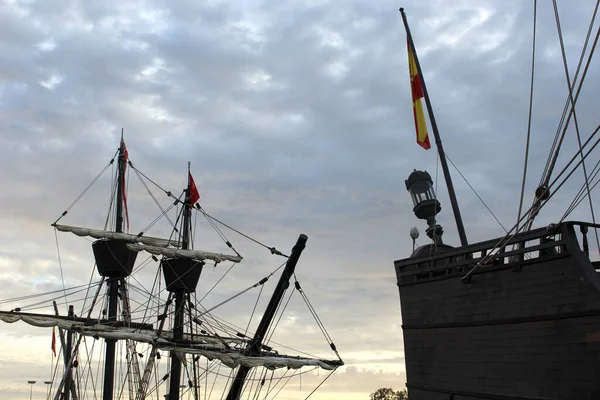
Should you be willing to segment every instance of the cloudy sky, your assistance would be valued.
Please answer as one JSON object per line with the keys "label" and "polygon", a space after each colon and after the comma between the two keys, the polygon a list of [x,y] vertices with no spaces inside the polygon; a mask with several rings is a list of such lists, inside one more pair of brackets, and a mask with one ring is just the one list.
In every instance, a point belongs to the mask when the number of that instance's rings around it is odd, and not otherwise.
{"label": "cloudy sky", "polygon": [[[175,193],[184,186],[188,160],[201,194],[201,204],[210,213],[262,242],[288,253],[300,232],[309,235],[308,245],[298,266],[298,277],[347,364],[323,385],[320,398],[364,399],[380,386],[403,388],[405,380],[400,307],[392,261],[409,256],[412,247],[408,232],[415,225],[424,233],[424,223],[415,219],[403,181],[414,168],[427,170],[433,175],[443,209],[439,217],[448,244],[459,243],[435,150],[425,151],[415,144],[404,27],[397,8],[405,7],[447,154],[503,224],[511,228],[517,215],[527,128],[533,5],[522,1],[343,1],[143,1],[70,1],[0,0],[0,185],[0,300],[63,287],[52,223],[106,165],[117,148],[122,127],[133,165]],[[544,1],[538,10],[537,53],[530,161],[526,191],[527,205],[540,178],[568,93],[552,6]],[[3,399],[27,399],[27,379],[46,380],[49,373],[49,332],[15,324],[0,328],[0,394]],[[558,2],[570,75],[574,74],[595,2]],[[474,242],[499,236],[504,232],[453,168],[453,176],[469,240]],[[247,261],[231,286],[241,290],[282,262],[242,237],[225,232]],[[108,205],[109,170],[62,222],[101,228]],[[94,268],[89,242],[78,243],[62,236],[58,239],[67,287],[87,282]],[[576,110],[582,136],[586,139],[598,123],[596,94],[600,73],[592,61]],[[130,205],[132,232],[144,229],[157,215],[157,209],[135,176],[130,174]],[[540,226],[560,219],[580,185],[582,174],[577,172],[535,224]],[[198,225],[196,236],[204,248],[219,243],[209,225]],[[574,131],[570,131],[556,172],[577,149]],[[570,218],[590,220],[585,201]],[[33,394],[42,398],[45,388],[38,383]],[[589,170],[599,159],[597,151],[590,157]]]}

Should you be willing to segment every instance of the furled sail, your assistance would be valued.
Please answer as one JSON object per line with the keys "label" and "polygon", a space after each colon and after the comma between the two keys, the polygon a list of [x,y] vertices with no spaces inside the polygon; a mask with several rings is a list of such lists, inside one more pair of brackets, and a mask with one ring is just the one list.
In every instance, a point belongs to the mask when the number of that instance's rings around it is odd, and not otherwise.
{"label": "furled sail", "polygon": [[102,230],[65,225],[54,224],[53,226],[58,230],[62,232],[70,232],[78,236],[87,236],[98,239],[116,239],[128,242],[145,244],[158,247],[168,247],[166,246],[180,247],[180,242],[176,240],[165,239],[125,233],[120,233]]}
{"label": "furled sail", "polygon": [[[165,331],[158,332],[153,329],[151,324],[144,324],[136,323],[124,324],[123,321],[111,322],[104,320],[50,315],[30,313],[0,311],[0,321],[11,323],[22,321],[30,325],[40,327],[56,327],[89,336],[96,336],[108,339],[121,340],[129,339],[151,344],[161,342],[166,345],[171,339],[171,332]],[[199,345],[212,345],[213,347],[224,348],[240,344],[245,345],[248,341],[241,338],[217,337],[206,335],[194,335],[186,334],[183,339]]]}
{"label": "furled sail", "polygon": [[154,330],[147,324],[130,324],[133,326],[116,326],[108,322],[98,324],[99,320],[28,313],[0,311],[0,320],[9,323],[21,321],[34,326],[43,327],[57,327],[90,337],[118,340],[128,339],[155,345],[161,350],[200,355],[212,360],[217,359],[230,368],[235,368],[241,365],[252,367],[263,366],[268,369],[287,368],[296,369],[306,366],[316,366],[328,370],[334,370],[343,363],[337,360],[329,360],[281,355],[275,352],[264,352],[257,356],[246,355],[243,353],[248,341],[240,338],[224,337],[218,337],[206,335],[185,335],[182,341],[174,342],[171,337],[171,332],[158,332]]}
{"label": "furled sail", "polygon": [[334,370],[344,363],[338,360],[326,360],[311,358],[272,354],[262,354],[258,356],[243,355],[243,351],[216,351],[208,349],[177,346],[170,347],[160,346],[163,350],[202,355],[210,360],[217,359],[229,368],[235,368],[241,365],[253,368],[261,366],[271,370],[282,368],[298,369],[307,366],[315,366],[327,370]]}
{"label": "furled sail", "polygon": [[218,263],[224,261],[240,262],[243,258],[238,255],[230,255],[219,253],[213,253],[199,250],[181,249],[177,249],[161,247],[143,244],[127,244],[128,248],[135,251],[141,251],[143,250],[155,255],[162,255],[167,257],[180,258],[186,258],[198,260],[210,259]]}

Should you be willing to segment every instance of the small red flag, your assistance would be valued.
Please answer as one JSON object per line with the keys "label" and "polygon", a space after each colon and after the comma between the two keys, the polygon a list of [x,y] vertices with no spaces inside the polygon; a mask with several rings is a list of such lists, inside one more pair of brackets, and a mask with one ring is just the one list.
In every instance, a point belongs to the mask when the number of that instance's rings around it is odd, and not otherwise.
{"label": "small red flag", "polygon": [[200,199],[200,195],[197,188],[191,173],[189,173],[189,206],[192,207],[194,206],[196,202]]}
{"label": "small red flag", "polygon": [[51,349],[53,353],[55,357],[56,355],[56,338],[55,327],[53,327],[52,335],[51,348]]}

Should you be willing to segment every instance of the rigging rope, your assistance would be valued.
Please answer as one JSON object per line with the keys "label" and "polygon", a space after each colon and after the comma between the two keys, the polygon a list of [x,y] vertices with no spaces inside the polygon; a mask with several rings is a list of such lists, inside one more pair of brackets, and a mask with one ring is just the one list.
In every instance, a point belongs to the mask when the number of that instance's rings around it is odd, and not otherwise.
{"label": "rigging rope", "polygon": [[56,219],[54,223],[55,224],[67,214],[74,206],[87,192],[96,182],[103,174],[114,162],[115,157],[118,152],[118,150],[110,161],[101,171],[91,182],[76,198],[67,208],[61,215],[61,216]]}
{"label": "rigging rope", "polygon": [[328,380],[335,371],[336,370],[334,370],[330,372],[316,388],[303,400],[307,400],[313,394],[324,384],[326,380]]}
{"label": "rigging rope", "polygon": [[[88,286],[88,284],[79,285],[67,288],[59,289],[52,291],[41,293],[34,294],[5,299],[0,300],[0,304],[4,304],[12,302],[31,299],[62,292],[64,293],[65,289],[69,291],[71,290],[86,289]],[[102,282],[99,281],[95,283],[94,282],[93,286],[98,285]],[[60,298],[59,296],[55,298],[50,300],[55,300]]]}
{"label": "rigging rope", "polygon": [[[282,308],[282,301],[278,305],[274,315],[276,316],[276,322],[272,323],[265,335],[265,344],[268,344],[274,334],[276,329],[279,324],[288,305],[294,292],[295,291],[291,290],[287,300]],[[282,294],[282,298],[286,295],[287,287]]]}
{"label": "rigging rope", "polygon": [[244,332],[244,336],[246,336],[247,335],[253,318],[260,299],[261,298],[264,287],[262,284],[260,290],[258,294],[248,321],[248,323]]}
{"label": "rigging rope", "polygon": [[[224,234],[218,227],[213,220],[209,218],[206,214],[206,213],[202,212],[202,213],[205,218],[221,238],[239,257],[240,255],[233,247],[227,238]],[[199,205],[198,207],[199,211],[201,208]]]}
{"label": "rigging rope", "polygon": [[[85,380],[83,385],[81,384],[82,379],[79,375],[79,368],[77,368],[77,372],[78,376],[77,381],[79,388],[83,387],[87,388],[88,380],[91,380],[92,389],[95,394],[96,388],[96,381],[94,380],[94,376],[92,372],[92,359],[91,355],[94,351],[96,340],[92,341],[91,349],[89,348],[88,343],[85,337],[83,337],[83,344],[86,355],[87,362],[83,366],[81,374],[85,376]],[[95,373],[98,374],[98,371]]]}
{"label": "rigging rope", "polygon": [[[579,147],[581,149],[582,146],[578,120],[575,110],[575,103],[573,97],[573,93],[568,68],[564,44],[556,0],[553,0],[553,5],[558,32],[560,32],[559,39],[563,61],[564,70],[569,93],[569,97],[572,107],[573,119]],[[595,214],[590,191],[587,169],[582,154],[582,166],[590,209],[593,224],[596,224]],[[597,243],[600,249],[600,241],[598,241],[598,234],[596,228],[595,230]],[[592,19],[592,26],[595,17],[595,13]],[[591,31],[588,31],[588,39]]]}
{"label": "rigging rope", "polygon": [[269,250],[272,254],[282,256],[288,258],[288,256],[282,253],[274,247],[270,247],[263,243],[249,236],[234,228],[212,216],[205,212],[202,207],[198,206],[198,210],[204,214],[207,217],[233,231],[244,237],[265,248]]}
{"label": "rigging rope", "polygon": [[[92,303],[90,306],[92,309],[97,299],[98,296],[105,279],[106,278],[102,276],[100,281],[98,287],[96,294]],[[89,294],[89,290],[92,286],[93,281],[94,277],[94,268],[92,268],[88,282],[88,290],[86,293],[86,298],[87,298]],[[83,314],[83,310],[85,310],[86,304],[86,302],[84,302],[81,309]]]}
{"label": "rigging rope", "polygon": [[219,307],[231,301],[236,298],[252,289],[263,285],[268,279],[268,277],[262,279],[258,282],[253,285],[252,285],[238,293],[221,302],[209,309],[201,313],[198,317],[202,317],[206,314],[210,314],[210,312]]}
{"label": "rigging rope", "polygon": [[[145,310],[141,321],[145,321],[149,311],[151,307],[151,302],[157,297],[152,295],[151,296],[148,300],[148,305]],[[153,284],[152,283],[151,294],[152,294],[157,286],[159,280],[160,268],[158,268],[156,273],[155,276]],[[134,289],[133,285],[130,285],[130,288]],[[167,298],[170,299],[170,296]]]}
{"label": "rigging rope", "polygon": [[[585,183],[579,190],[577,194],[574,198],[571,204],[567,209],[561,219],[560,222],[564,221],[569,214],[584,200],[585,196],[584,192],[586,188]],[[600,159],[596,164],[594,168],[591,173],[590,181],[594,181],[600,172]],[[594,182],[590,188],[590,191],[596,187],[600,181],[600,179]]]}
{"label": "rigging rope", "polygon": [[540,196],[541,201],[539,203],[532,205],[529,209],[513,227],[508,232],[504,237],[500,239],[492,249],[486,256],[481,258],[479,262],[468,271],[462,278],[462,280],[467,282],[474,270],[485,264],[495,256],[496,250],[507,244],[518,232],[517,228],[523,219],[528,218],[530,221],[534,216],[554,195],[578,168],[581,163],[595,148],[600,143],[600,139],[597,140],[581,160],[577,162],[571,170],[554,191],[549,191],[557,182],[558,180],[567,170],[573,162],[583,150],[590,142],[593,137],[600,131],[600,124],[586,141],[582,147],[571,159],[559,174]]}
{"label": "rigging rope", "polygon": [[[566,101],[560,121],[555,134],[555,138],[543,173],[533,202],[534,207],[543,200],[542,193],[548,193],[547,186],[554,168],[571,118],[574,114],[574,108],[577,101],[585,80],[597,42],[598,34],[590,51],[582,76],[580,80],[574,98],[572,95],[572,89],[577,81],[581,66],[583,62],[591,34],[600,1],[598,1],[595,7],[578,64],[573,80],[572,84],[568,84],[570,93]],[[527,223],[527,229],[530,229],[536,214],[535,212]],[[557,24],[560,41],[562,42],[562,33],[559,22]],[[555,14],[557,12],[555,7]]]}
{"label": "rigging rope", "polygon": [[290,370],[288,370],[284,372],[284,374],[278,379],[277,379],[275,384],[271,390],[265,394],[265,400],[270,393],[275,390],[280,383],[282,383],[280,388],[278,390],[273,396],[272,399],[275,399],[277,396],[289,382],[293,377],[294,376],[293,372],[289,377],[287,377],[285,382],[283,381],[286,376]]}
{"label": "rigging rope", "polygon": [[140,181],[147,191],[150,196],[161,211],[161,214],[148,226],[143,230],[146,231],[149,229],[163,216],[165,216],[167,220],[170,224],[172,228],[176,228],[174,223],[172,222],[167,213],[171,210],[174,205],[170,205],[168,209],[164,210],[146,183],[142,178],[142,175],[148,179],[145,175],[141,174],[141,173],[138,169],[134,167],[131,161],[128,162],[129,166],[133,169],[137,176]]}
{"label": "rigging rope", "polygon": [[531,133],[532,114],[533,104],[533,91],[534,87],[535,65],[536,34],[537,14],[537,0],[534,0],[533,17],[533,26],[532,49],[531,75],[530,82],[529,106],[528,117],[528,123],[527,132],[526,147],[522,181],[519,205],[517,220],[520,220],[521,216],[524,197],[525,185],[526,181],[529,153]]}
{"label": "rigging rope", "polygon": [[64,274],[62,264],[60,253],[60,249],[59,245],[58,236],[56,228],[54,230],[55,237],[55,241],[57,252],[57,256],[58,260],[61,279],[62,284],[64,293],[64,297],[65,305],[66,307],[68,302],[67,297],[65,286]]}
{"label": "rigging rope", "polygon": [[505,232],[507,232],[506,228],[504,226],[499,220],[496,216],[477,192],[458,168],[449,157],[446,152],[445,156],[448,160],[456,170],[476,196],[496,221],[502,228]]}
{"label": "rigging rope", "polygon": [[207,293],[205,293],[203,297],[198,301],[201,302],[214,290],[214,289],[228,274],[233,268],[235,265],[236,264],[232,262],[230,267],[229,268],[213,286],[209,289]]}
{"label": "rigging rope", "polygon": [[342,360],[332,339],[318,315],[316,311],[310,302],[306,294],[302,289],[299,282],[294,274],[295,283],[295,288],[300,292],[306,304],[318,325],[325,338],[328,342],[330,344],[330,348],[334,351],[340,361]]}

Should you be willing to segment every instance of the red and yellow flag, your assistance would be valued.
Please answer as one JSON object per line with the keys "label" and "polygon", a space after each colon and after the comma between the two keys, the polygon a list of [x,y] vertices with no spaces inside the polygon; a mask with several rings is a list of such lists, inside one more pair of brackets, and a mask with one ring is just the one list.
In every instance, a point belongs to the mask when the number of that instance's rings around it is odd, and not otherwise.
{"label": "red and yellow flag", "polygon": [[410,42],[407,42],[408,49],[409,69],[412,95],[414,116],[416,131],[417,143],[426,150],[431,148],[422,104],[422,99],[424,96],[422,85],[415,60],[415,55],[413,50],[410,45]]}

